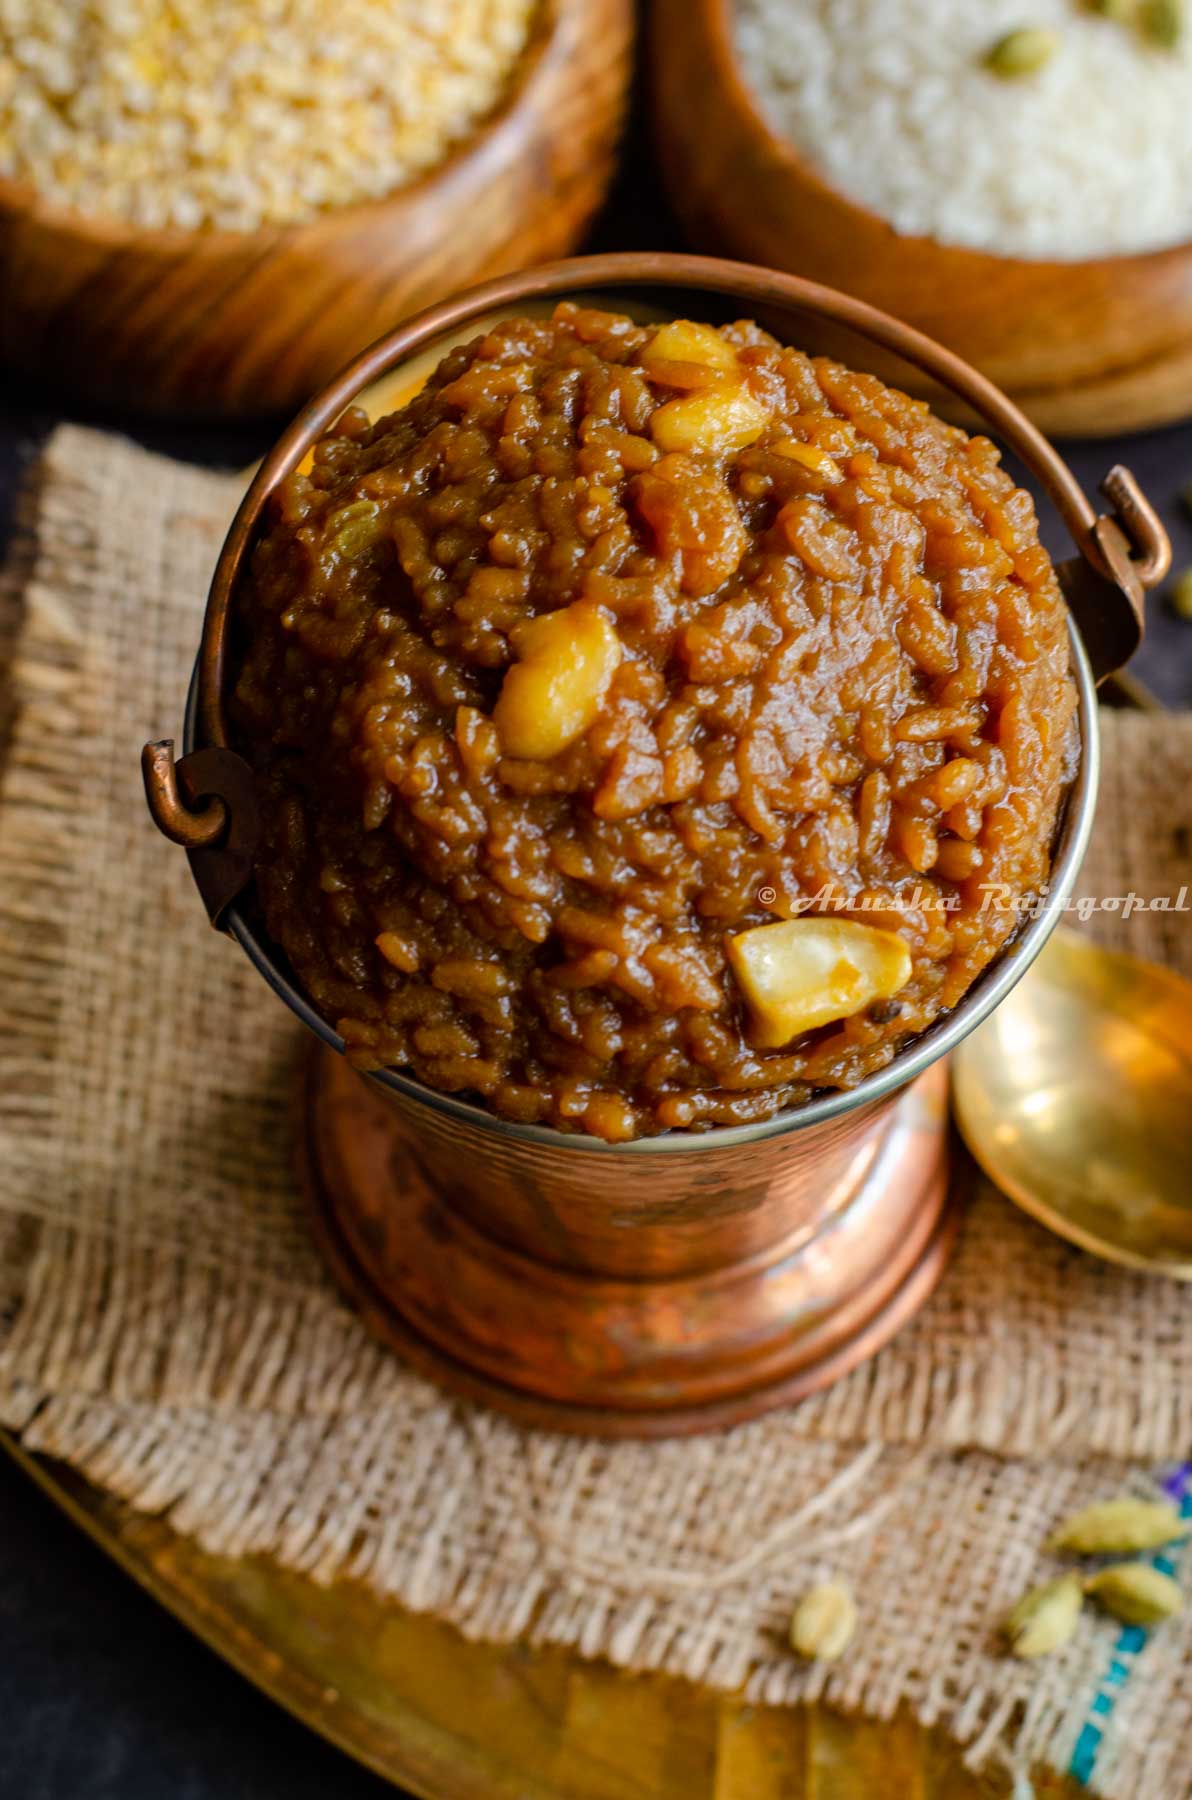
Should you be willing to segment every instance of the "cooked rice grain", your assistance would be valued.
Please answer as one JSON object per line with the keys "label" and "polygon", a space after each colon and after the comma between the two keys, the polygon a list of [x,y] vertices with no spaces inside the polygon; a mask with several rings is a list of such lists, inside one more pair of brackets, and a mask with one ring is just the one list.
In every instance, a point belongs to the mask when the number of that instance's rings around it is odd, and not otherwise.
{"label": "cooked rice grain", "polygon": [[[823,1087],[853,1087],[960,998],[1019,922],[984,903],[986,882],[1022,898],[1045,883],[1060,794],[1071,769],[1073,710],[1065,608],[1027,496],[999,466],[997,453],[871,377],[787,349],[747,322],[725,329],[736,373],[767,422],[751,445],[661,456],[650,437],[691,363],[649,363],[653,330],[564,304],[554,320],[510,320],[449,357],[408,408],[374,424],[352,412],[318,446],[312,472],[281,483],[240,602],[246,647],[234,698],[241,743],[260,779],[266,832],[257,875],[269,931],[360,1066],[401,1065],[434,1087],[477,1096],[500,1114],[613,1137],[761,1119]],[[726,959],[724,936],[796,910],[827,887],[857,920],[902,934],[913,973],[896,1000],[804,1034],[776,1052],[760,1049]],[[529,621],[579,605],[614,621],[622,655],[596,717],[557,755],[504,754],[494,707]]]}
{"label": "cooked rice grain", "polygon": [[[1192,238],[1192,29],[1172,49],[1156,48],[1139,33],[1073,0],[896,0],[734,0],[736,45],[744,73],[770,121],[841,190],[888,219],[899,231],[1030,258],[1072,259],[1156,248]],[[993,42],[1023,24],[1058,32],[1059,46],[1043,68],[1011,82],[990,72],[983,60]]]}

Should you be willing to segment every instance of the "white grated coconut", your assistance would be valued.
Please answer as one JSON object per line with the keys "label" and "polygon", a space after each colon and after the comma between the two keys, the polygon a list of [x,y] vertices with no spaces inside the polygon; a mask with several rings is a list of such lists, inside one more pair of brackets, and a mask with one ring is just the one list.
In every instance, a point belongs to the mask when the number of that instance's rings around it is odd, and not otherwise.
{"label": "white grated coconut", "polygon": [[[1151,47],[1130,27],[1093,15],[1074,0],[736,0],[736,39],[741,68],[773,129],[789,139],[834,185],[905,232],[1024,257],[1070,259],[1157,248],[1192,238],[1192,7],[1183,40],[1175,51]],[[1026,25],[1058,31],[1059,47],[1043,69],[1016,79],[999,78],[981,65],[985,52],[1003,34]]]}

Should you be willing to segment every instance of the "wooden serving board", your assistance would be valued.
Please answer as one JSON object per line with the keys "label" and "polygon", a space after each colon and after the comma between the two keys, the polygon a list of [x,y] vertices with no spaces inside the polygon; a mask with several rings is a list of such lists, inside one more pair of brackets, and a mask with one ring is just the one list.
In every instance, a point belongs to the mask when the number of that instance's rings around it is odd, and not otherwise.
{"label": "wooden serving board", "polygon": [[[1011,1788],[1003,1776],[978,1777],[964,1769],[957,1745],[901,1715],[889,1723],[846,1717],[823,1708],[759,1708],[670,1676],[627,1674],[567,1651],[471,1643],[446,1624],[410,1612],[348,1581],[322,1586],[259,1557],[232,1559],[211,1556],[156,1517],[139,1514],[59,1464],[27,1454],[10,1435],[0,1432],[0,1447],[103,1550],[160,1603],[250,1681],[314,1730],[378,1774],[423,1800],[1004,1800]],[[1074,1800],[1075,1786],[1042,1770],[1035,1777],[1036,1800]]]}

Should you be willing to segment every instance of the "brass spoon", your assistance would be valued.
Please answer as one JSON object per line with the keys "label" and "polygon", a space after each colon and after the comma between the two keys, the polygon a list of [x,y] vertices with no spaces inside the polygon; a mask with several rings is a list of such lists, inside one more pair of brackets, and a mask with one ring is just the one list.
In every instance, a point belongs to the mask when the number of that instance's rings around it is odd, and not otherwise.
{"label": "brass spoon", "polygon": [[981,1168],[1008,1197],[1060,1235],[1107,1260],[1192,1281],[1192,984],[1152,963],[1101,948],[1072,930],[1059,928],[1018,986],[953,1055],[953,1101],[960,1132]]}

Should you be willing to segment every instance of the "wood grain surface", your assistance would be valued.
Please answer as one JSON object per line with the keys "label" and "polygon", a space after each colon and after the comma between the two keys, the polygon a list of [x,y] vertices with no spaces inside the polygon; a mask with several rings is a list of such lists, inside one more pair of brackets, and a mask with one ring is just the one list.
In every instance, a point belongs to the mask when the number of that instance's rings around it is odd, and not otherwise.
{"label": "wood grain surface", "polygon": [[246,416],[292,409],[328,379],[351,355],[411,312],[484,277],[563,254],[576,244],[608,188],[628,85],[633,24],[633,0],[543,0],[540,22],[504,106],[442,165],[388,199],[331,211],[299,226],[246,233],[151,231],[46,206],[27,188],[0,181],[0,360],[88,400],[183,416]]}
{"label": "wood grain surface", "polygon": [[653,0],[649,61],[658,147],[670,199],[694,247],[809,276],[870,301],[949,346],[990,376],[1047,431],[1063,435],[1100,435],[1165,423],[1192,415],[1192,244],[1150,254],[1061,263],[1002,257],[897,233],[888,222],[833,189],[793,147],[769,128],[751,97],[730,45],[730,0]]}

